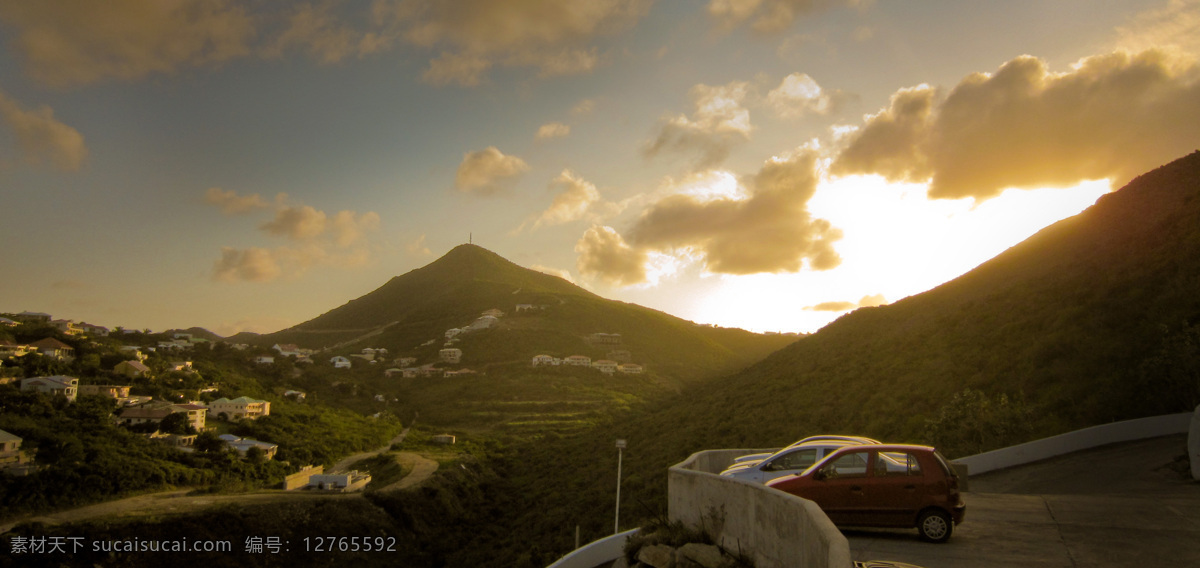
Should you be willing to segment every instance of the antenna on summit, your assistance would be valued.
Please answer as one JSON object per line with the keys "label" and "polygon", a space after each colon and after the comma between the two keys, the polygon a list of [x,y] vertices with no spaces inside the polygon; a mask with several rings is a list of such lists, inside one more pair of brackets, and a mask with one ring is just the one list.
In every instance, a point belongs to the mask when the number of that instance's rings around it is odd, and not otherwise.
{"label": "antenna on summit", "polygon": [[473,244],[473,234],[469,232],[469,244]]}

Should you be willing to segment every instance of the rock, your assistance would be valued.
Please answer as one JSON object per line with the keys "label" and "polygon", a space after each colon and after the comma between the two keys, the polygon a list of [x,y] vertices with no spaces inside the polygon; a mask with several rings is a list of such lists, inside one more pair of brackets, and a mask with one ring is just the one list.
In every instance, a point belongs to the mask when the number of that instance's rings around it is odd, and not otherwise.
{"label": "rock", "polygon": [[641,563],[654,568],[674,568],[675,549],[667,545],[657,544],[655,545],[645,546],[638,552],[637,559]]}
{"label": "rock", "polygon": [[726,560],[719,548],[713,545],[709,545],[696,543],[688,543],[678,549],[676,554],[678,559],[682,558],[702,568],[720,568],[726,564]]}
{"label": "rock", "polygon": [[630,567],[626,558],[623,554],[611,565],[611,568],[630,568]]}

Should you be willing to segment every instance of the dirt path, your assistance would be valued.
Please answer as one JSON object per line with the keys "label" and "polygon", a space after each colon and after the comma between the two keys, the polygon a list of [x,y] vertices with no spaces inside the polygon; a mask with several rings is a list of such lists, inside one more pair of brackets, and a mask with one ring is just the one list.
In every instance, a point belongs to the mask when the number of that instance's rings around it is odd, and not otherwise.
{"label": "dirt path", "polygon": [[412,466],[410,472],[403,478],[381,489],[381,491],[392,491],[405,489],[419,485],[431,476],[439,467],[438,462],[410,452],[402,452],[397,454],[396,461],[403,466]]}
{"label": "dirt path", "polygon": [[327,470],[327,473],[341,472],[345,472],[349,471],[349,467],[356,462],[373,457],[388,450],[395,444],[401,443],[405,438],[411,427],[411,423],[410,426],[403,429],[403,431],[386,445],[371,451],[363,452],[352,455],[338,462],[333,466]]}
{"label": "dirt path", "polygon": [[0,534],[6,533],[18,524],[29,522],[41,522],[49,525],[78,522],[104,517],[134,518],[155,515],[189,513],[228,503],[251,504],[312,499],[349,498],[361,498],[360,494],[336,494],[296,491],[269,490],[250,493],[203,495],[187,495],[191,489],[146,494],[53,513],[22,518],[0,524]]}

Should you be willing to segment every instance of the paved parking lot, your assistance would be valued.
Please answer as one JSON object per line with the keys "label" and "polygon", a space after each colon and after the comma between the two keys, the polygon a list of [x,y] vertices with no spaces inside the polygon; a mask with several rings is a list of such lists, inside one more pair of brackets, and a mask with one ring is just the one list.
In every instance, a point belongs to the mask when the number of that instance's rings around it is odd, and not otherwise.
{"label": "paved parking lot", "polygon": [[899,560],[928,568],[1151,567],[1200,566],[1200,484],[1168,467],[1176,458],[1186,454],[1186,436],[1173,436],[1098,448],[1050,460],[970,478],[970,491],[965,494],[968,515],[948,543],[938,545],[918,541],[916,531],[846,530],[854,560]]}

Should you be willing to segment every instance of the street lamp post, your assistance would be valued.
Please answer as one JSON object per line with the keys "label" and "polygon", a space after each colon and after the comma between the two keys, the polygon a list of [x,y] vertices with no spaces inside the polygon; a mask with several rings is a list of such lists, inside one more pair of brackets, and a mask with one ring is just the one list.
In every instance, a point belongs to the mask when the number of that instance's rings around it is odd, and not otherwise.
{"label": "street lamp post", "polygon": [[621,474],[622,456],[622,452],[626,445],[626,440],[622,439],[618,439],[616,442],[616,446],[618,450],[618,464],[617,479],[616,502],[616,510],[614,522],[614,534],[619,533],[619,520],[620,498]]}

